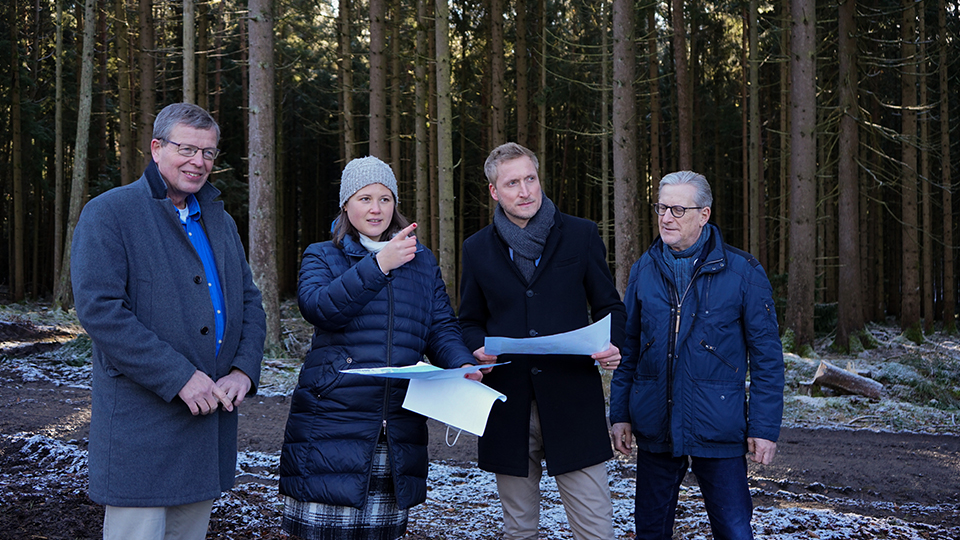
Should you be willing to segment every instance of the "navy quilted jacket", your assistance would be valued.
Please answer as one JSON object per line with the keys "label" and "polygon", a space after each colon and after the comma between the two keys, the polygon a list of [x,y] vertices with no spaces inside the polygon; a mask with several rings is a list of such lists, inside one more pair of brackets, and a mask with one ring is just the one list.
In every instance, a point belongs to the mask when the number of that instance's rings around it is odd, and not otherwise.
{"label": "navy quilted jacket", "polygon": [[[693,280],[684,292],[676,289],[672,270],[664,259],[660,239],[633,265],[625,297],[628,317],[622,363],[614,373],[611,385],[610,423],[630,422],[638,447],[649,452],[716,458],[743,456],[748,436],[778,441],[783,407],[784,365],[771,287],[764,270],[753,256],[723,243],[719,230],[711,224],[711,236],[696,261]],[[750,379],[748,403],[745,381],[748,372]]]}
{"label": "navy quilted jacket", "polygon": [[419,244],[415,259],[384,276],[373,255],[348,236],[340,249],[331,242],[312,244],[304,253],[300,271],[298,292],[300,312],[315,328],[312,347],[303,364],[286,427],[280,462],[280,493],[300,500],[360,508],[365,504],[374,451],[381,431],[385,430],[398,505],[405,509],[425,501],[426,491],[428,434],[424,417],[401,408],[406,392],[406,381],[341,373],[350,369],[414,365],[426,355],[433,365],[448,368],[476,362],[464,344],[434,255]]}

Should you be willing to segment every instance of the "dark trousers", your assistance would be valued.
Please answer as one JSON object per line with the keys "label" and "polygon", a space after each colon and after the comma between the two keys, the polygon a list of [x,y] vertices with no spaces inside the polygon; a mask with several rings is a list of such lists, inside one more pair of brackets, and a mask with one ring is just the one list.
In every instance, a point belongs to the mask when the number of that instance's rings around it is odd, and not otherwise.
{"label": "dark trousers", "polygon": [[718,540],[753,540],[753,535],[750,523],[752,515],[752,502],[747,481],[746,457],[724,458],[704,458],[650,453],[638,450],[637,459],[636,506],[635,512],[637,540],[671,540],[680,486],[691,462],[703,497],[714,538]]}

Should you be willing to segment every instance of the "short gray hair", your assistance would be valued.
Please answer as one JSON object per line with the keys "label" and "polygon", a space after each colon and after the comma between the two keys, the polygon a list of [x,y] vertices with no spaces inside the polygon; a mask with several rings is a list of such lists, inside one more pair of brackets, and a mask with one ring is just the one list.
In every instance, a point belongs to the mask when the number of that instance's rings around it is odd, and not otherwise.
{"label": "short gray hair", "polygon": [[711,207],[713,202],[712,193],[709,183],[703,175],[692,171],[679,171],[665,175],[661,180],[659,184],[660,191],[666,185],[672,185],[689,184],[694,186],[696,190],[694,202],[697,206],[704,207]]}
{"label": "short gray hair", "polygon": [[497,147],[489,154],[484,164],[484,172],[487,179],[490,184],[496,186],[496,182],[498,173],[498,167],[501,163],[525,156],[530,158],[536,170],[539,171],[539,162],[535,154],[530,150],[523,146],[513,142],[508,142]]}
{"label": "short gray hair", "polygon": [[199,130],[213,130],[216,135],[217,143],[219,143],[220,135],[220,129],[215,119],[204,109],[196,105],[188,103],[174,103],[163,108],[156,118],[153,125],[153,138],[168,140],[171,132],[178,125],[182,125]]}

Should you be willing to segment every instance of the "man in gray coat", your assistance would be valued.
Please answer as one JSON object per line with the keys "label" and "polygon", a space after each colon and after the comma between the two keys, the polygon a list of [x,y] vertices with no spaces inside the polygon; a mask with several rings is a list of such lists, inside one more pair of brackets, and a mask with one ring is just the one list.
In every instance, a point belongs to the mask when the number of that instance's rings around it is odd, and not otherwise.
{"label": "man in gray coat", "polygon": [[97,196],[84,207],[73,237],[71,271],[78,318],[93,341],[92,417],[89,439],[90,498],[106,506],[103,539],[204,539],[214,499],[234,484],[237,448],[237,407],[257,389],[265,335],[265,318],[259,290],[254,285],[235,223],[217,197],[220,192],[207,181],[218,153],[219,127],[206,110],[183,102],[165,107],[155,119],[151,149],[152,158],[140,180]]}

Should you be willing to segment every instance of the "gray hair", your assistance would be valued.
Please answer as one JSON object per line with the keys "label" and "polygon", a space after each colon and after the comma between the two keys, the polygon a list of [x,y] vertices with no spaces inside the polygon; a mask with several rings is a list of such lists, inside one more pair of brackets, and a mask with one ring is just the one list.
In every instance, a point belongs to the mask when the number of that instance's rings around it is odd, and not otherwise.
{"label": "gray hair", "polygon": [[539,162],[535,154],[530,150],[514,142],[510,142],[501,145],[494,149],[488,156],[484,164],[484,172],[487,179],[490,184],[495,186],[498,173],[498,168],[501,163],[525,156],[530,158],[536,170],[539,171]]}
{"label": "gray hair", "polygon": [[217,143],[219,143],[220,135],[220,129],[215,119],[204,109],[196,105],[188,103],[174,103],[163,108],[156,118],[153,125],[153,138],[168,140],[171,132],[178,125],[182,125],[199,130],[213,130],[216,135]]}
{"label": "gray hair", "polygon": [[693,185],[696,189],[694,200],[695,205],[703,207],[711,207],[713,202],[712,193],[709,183],[705,177],[701,174],[690,171],[678,171],[666,175],[660,180],[659,187],[661,190],[666,185],[673,185],[688,184]]}

